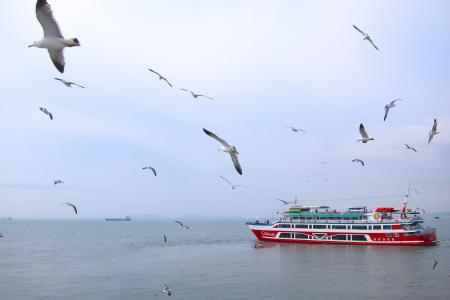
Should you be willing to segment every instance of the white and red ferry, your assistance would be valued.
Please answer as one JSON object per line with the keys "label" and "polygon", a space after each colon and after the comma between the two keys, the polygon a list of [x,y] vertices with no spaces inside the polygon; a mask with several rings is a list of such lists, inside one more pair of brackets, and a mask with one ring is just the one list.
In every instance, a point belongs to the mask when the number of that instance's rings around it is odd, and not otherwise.
{"label": "white and red ferry", "polygon": [[272,223],[255,221],[247,224],[252,231],[259,240],[268,241],[303,243],[378,245],[437,245],[436,229],[423,226],[424,221],[421,215],[420,211],[407,209],[407,195],[402,210],[397,210],[391,207],[378,207],[373,211],[369,211],[364,207],[353,207],[343,211],[332,210],[327,206],[304,206],[294,205],[284,212],[282,218]]}

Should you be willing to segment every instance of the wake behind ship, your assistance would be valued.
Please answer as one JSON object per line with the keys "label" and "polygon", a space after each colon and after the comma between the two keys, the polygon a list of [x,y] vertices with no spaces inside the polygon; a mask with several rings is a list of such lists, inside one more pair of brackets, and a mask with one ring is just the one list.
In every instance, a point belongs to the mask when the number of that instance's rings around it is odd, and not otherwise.
{"label": "wake behind ship", "polygon": [[250,222],[246,224],[259,240],[267,241],[303,243],[376,245],[403,245],[416,246],[437,244],[436,229],[422,226],[424,222],[419,211],[413,211],[407,208],[407,196],[400,211],[390,207],[378,207],[373,211],[369,211],[364,207],[354,207],[344,211],[330,210],[329,206],[304,206],[294,205],[284,212],[282,218],[272,223]]}

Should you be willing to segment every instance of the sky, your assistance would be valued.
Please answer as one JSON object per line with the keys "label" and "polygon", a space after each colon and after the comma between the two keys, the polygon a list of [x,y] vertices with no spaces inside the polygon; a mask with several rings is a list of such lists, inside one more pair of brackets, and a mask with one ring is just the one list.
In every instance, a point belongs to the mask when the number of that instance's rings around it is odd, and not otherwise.
{"label": "sky", "polygon": [[[114,216],[153,214],[171,217],[191,215],[259,217],[272,216],[286,208],[276,198],[292,200],[296,194],[300,205],[326,205],[340,209],[362,205],[400,207],[408,184],[421,193],[411,191],[410,206],[423,208],[427,211],[450,211],[450,25],[448,1],[164,1],[132,0],[127,2],[111,0],[48,0],[65,38],[79,38],[82,47],[65,49],[66,69],[61,75],[51,63],[46,50],[26,47],[42,37],[42,30],[35,16],[35,1],[0,1],[0,33],[2,37],[0,84],[0,136],[0,215],[21,218],[99,218]],[[219,144],[203,133],[202,127],[212,131],[238,149],[243,177],[235,171],[228,154],[217,151]],[[358,143],[360,122],[375,140],[366,144]],[[377,52],[353,27],[353,23],[370,35],[381,50]],[[214,101],[194,98],[178,89],[185,88],[214,97]],[[403,98],[383,122],[384,105],[396,98]],[[428,146],[428,133],[435,117],[440,132]],[[232,190],[218,175],[252,188]],[[87,88],[67,88],[53,77],[77,82]],[[168,78],[175,88],[169,87],[148,70],[155,69]],[[79,215],[60,203],[67,201],[78,205]],[[53,122],[39,110],[40,105],[55,115]],[[307,133],[292,133],[286,126],[302,127]],[[351,162],[356,158],[364,159],[365,167]],[[417,148],[418,153],[403,148],[405,143]],[[153,166],[158,173],[154,176],[144,166]],[[55,179],[62,179],[65,184],[53,185]]]}

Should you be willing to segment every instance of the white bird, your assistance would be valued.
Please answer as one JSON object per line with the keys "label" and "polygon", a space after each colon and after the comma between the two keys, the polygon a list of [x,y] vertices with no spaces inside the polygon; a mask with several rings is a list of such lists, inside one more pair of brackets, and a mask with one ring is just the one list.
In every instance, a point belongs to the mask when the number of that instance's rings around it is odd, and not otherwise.
{"label": "white bird", "polygon": [[374,138],[369,138],[362,123],[361,122],[359,129],[360,133],[362,137],[362,138],[357,140],[357,142],[358,142],[362,141],[360,142],[366,143],[371,140],[374,140]]}
{"label": "white bird", "polygon": [[433,269],[434,271],[438,263],[438,261],[434,259],[432,259],[434,264],[433,265]]}
{"label": "white bird", "polygon": [[163,80],[171,87],[172,87],[171,83],[164,77],[157,72],[151,69],[147,69],[150,71],[159,76],[159,80]]}
{"label": "white bird", "polygon": [[54,183],[54,185],[65,183],[61,180],[55,180]]}
{"label": "white bird", "polygon": [[433,126],[429,133],[429,141],[428,141],[430,145],[432,138],[433,140],[434,135],[439,134],[439,131],[437,131],[437,121],[435,118],[434,121]]}
{"label": "white bird", "polygon": [[408,149],[412,150],[417,153],[418,151],[414,148],[408,145],[409,144],[404,144],[406,149],[410,150]]}
{"label": "white bird", "polygon": [[300,128],[297,128],[290,126],[285,127],[290,129],[290,130],[294,132],[300,132],[298,131],[305,132],[307,131]]}
{"label": "white bird", "polygon": [[168,296],[171,296],[172,292],[172,291],[169,286],[165,285],[163,290],[160,292],[165,293],[167,293]]}
{"label": "white bird", "polygon": [[73,208],[76,214],[77,214],[77,207],[71,203],[67,202],[60,204],[63,205],[69,206]]}
{"label": "white bird", "polygon": [[214,98],[204,95],[200,94],[197,94],[194,92],[193,91],[182,88],[180,88],[180,90],[185,91],[191,93],[191,94],[194,98],[203,97],[207,98],[211,100],[214,100]]}
{"label": "white bird", "polygon": [[239,154],[235,146],[231,146],[224,140],[218,137],[218,136],[211,132],[203,128],[203,131],[209,136],[220,142],[222,144],[218,151],[222,151],[230,154],[233,163],[237,171],[241,176],[242,174],[242,169],[239,163],[237,155]]}
{"label": "white bird", "polygon": [[41,111],[49,116],[51,120],[53,120],[53,116],[46,108],[40,107],[39,108]]}
{"label": "white bird", "polygon": [[229,184],[230,184],[230,185],[233,190],[237,188],[237,187],[250,188],[250,187],[243,185],[236,185],[232,184],[229,180],[224,177],[220,175],[218,176],[221,178]]}
{"label": "white bird", "polygon": [[290,201],[286,201],[282,199],[279,198],[277,199],[285,205],[292,204],[295,202]]}
{"label": "white bird", "polygon": [[71,88],[73,84],[74,85],[77,86],[81,88],[85,88],[85,87],[73,82],[64,80],[65,79],[58,78],[54,78],[54,79],[59,81],[63,83],[66,86]]}
{"label": "white bird", "polygon": [[360,159],[353,159],[352,162],[357,162],[361,163],[362,166],[365,166],[364,162]]}
{"label": "white bird", "polygon": [[154,168],[149,166],[144,167],[142,168],[143,170],[147,169],[153,171],[154,175],[155,176],[156,176],[156,172]]}
{"label": "white bird", "polygon": [[385,121],[388,115],[389,109],[395,107],[396,105],[396,103],[394,102],[399,101],[403,99],[395,99],[390,102],[390,103],[385,105],[385,110],[384,121]]}
{"label": "white bird", "polygon": [[368,40],[376,50],[379,50],[377,46],[374,43],[371,38],[368,34],[364,32],[354,25],[353,26],[354,28],[364,36],[363,40]]}
{"label": "white bird", "polygon": [[177,220],[173,222],[175,222],[175,223],[179,224],[181,228],[191,229],[190,228],[190,227]]}
{"label": "white bird", "polygon": [[40,41],[35,41],[30,45],[28,47],[44,48],[48,50],[51,59],[58,71],[62,73],[64,72],[65,62],[63,52],[65,47],[81,46],[77,38],[65,39],[61,33],[60,29],[54,17],[50,6],[46,0],[38,0],[36,3],[36,16],[44,31],[44,36]]}

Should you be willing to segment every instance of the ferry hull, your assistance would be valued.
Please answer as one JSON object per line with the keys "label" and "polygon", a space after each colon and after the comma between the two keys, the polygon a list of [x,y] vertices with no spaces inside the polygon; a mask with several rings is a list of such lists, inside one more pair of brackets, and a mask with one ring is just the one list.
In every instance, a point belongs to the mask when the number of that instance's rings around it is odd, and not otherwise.
{"label": "ferry hull", "polygon": [[[437,244],[436,234],[432,232],[425,233],[421,235],[409,236],[405,236],[400,233],[396,236],[392,235],[389,232],[390,237],[386,237],[386,233],[368,233],[346,232],[317,232],[295,231],[286,231],[274,230],[271,228],[259,229],[261,228],[250,228],[253,233],[259,240],[264,241],[295,243],[324,244],[365,245],[375,245],[398,246],[432,246]],[[336,234],[342,235],[344,234],[353,235],[357,234],[366,236],[368,241],[340,240],[334,240],[327,238]],[[280,238],[279,234],[284,232],[288,233],[298,233],[306,235],[311,238],[306,239],[286,238]],[[320,235],[323,238],[315,238]],[[258,227],[256,226],[248,226],[251,227]]]}

